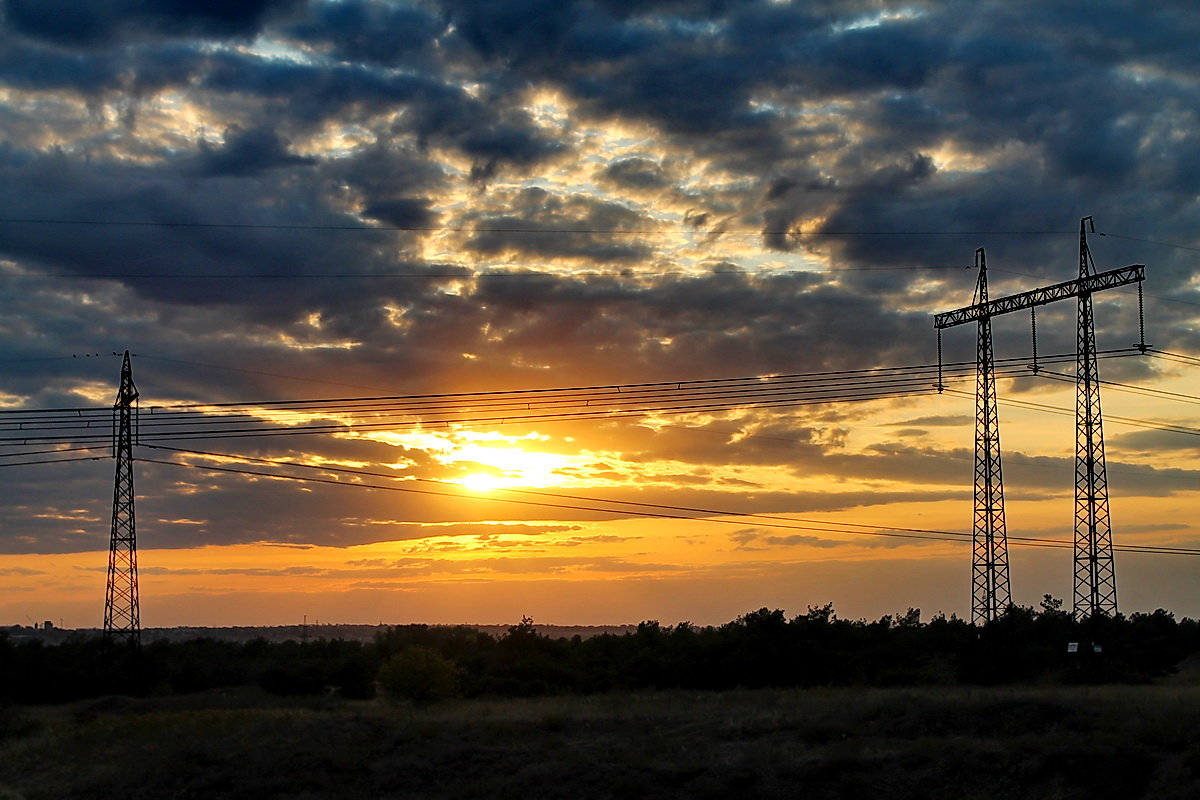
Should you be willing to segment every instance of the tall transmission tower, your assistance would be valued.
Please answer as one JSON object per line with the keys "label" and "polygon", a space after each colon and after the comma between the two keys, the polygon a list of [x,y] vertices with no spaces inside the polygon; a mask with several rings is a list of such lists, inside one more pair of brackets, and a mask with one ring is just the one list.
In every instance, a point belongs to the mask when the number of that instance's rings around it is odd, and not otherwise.
{"label": "tall transmission tower", "polygon": [[[976,624],[984,624],[1002,615],[1011,603],[1008,550],[1006,531],[997,402],[990,316],[985,315],[978,318],[974,474],[973,554],[972,559],[972,621]],[[988,303],[987,272],[985,250],[981,248],[976,251],[975,261],[978,272],[977,301],[980,305]]]}
{"label": "tall transmission tower", "polygon": [[107,643],[123,643],[135,648],[140,646],[140,618],[138,592],[134,483],[132,450],[135,434],[133,424],[138,393],[133,381],[129,351],[125,351],[122,365],[120,385],[114,405],[114,457],[116,464],[104,622],[104,638]]}
{"label": "tall transmission tower", "polygon": [[972,620],[978,625],[1002,613],[1010,602],[1010,592],[993,365],[990,322],[991,317],[1078,297],[1079,315],[1077,365],[1077,435],[1075,527],[1075,615],[1111,614],[1116,612],[1107,491],[1091,297],[1094,292],[1144,281],[1144,265],[1133,265],[1096,274],[1087,247],[1084,223],[1091,225],[1090,216],[1080,223],[1080,278],[993,300],[987,296],[983,250],[977,251],[976,264],[980,271],[978,303],[934,316],[934,327],[939,331],[939,375],[941,357],[940,330],[974,321],[979,324],[977,371]]}
{"label": "tall transmission tower", "polygon": [[[1076,395],[1075,517],[1074,528],[1074,613],[1077,618],[1115,615],[1117,611],[1116,590],[1100,395],[1091,293],[1086,291],[1078,295]],[[1087,240],[1087,232],[1095,232],[1091,216],[1080,220],[1079,253],[1079,279],[1081,283],[1095,273]]]}

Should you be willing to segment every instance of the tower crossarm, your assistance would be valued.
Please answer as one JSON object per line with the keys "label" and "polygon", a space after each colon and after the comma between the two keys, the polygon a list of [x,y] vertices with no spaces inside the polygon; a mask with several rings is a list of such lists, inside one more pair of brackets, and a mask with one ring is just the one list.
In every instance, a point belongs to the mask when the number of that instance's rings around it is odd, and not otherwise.
{"label": "tower crossarm", "polygon": [[1060,300],[1088,295],[1098,291],[1115,288],[1144,280],[1145,265],[1133,265],[1000,298],[935,315],[934,328],[942,329],[977,321],[1002,314],[1048,304]]}

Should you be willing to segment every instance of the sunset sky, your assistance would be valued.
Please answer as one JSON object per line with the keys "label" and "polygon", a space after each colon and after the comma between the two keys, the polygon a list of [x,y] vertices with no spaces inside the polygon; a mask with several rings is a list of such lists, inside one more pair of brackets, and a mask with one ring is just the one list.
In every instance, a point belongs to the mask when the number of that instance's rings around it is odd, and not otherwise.
{"label": "sunset sky", "polygon": [[[277,401],[537,390],[680,382],[929,365],[937,360],[932,315],[972,303],[975,248],[986,248],[992,297],[1074,278],[1080,217],[1094,216],[1097,269],[1145,263],[1146,340],[1160,353],[1103,360],[1104,397],[1115,543],[1200,548],[1200,335],[1195,263],[1200,250],[1200,13],[1193,2],[580,1],[3,0],[0,62],[0,410],[111,407],[124,350],[131,350],[144,426],[151,407],[232,403],[256,431],[350,420],[345,404],[282,410]],[[321,484],[147,462],[135,465],[143,626],[373,622],[605,624],[653,619],[716,624],[765,605],[795,614],[832,601],[843,617],[875,617],[912,608],[970,616],[970,544],[869,533],[971,530],[972,379],[938,396],[924,372],[917,395],[870,401],[738,406],[569,421],[443,422],[445,414],[334,434],[188,439],[175,444],[222,457],[137,448],[139,458],[324,479]],[[114,463],[106,459],[3,467],[0,497],[0,624],[101,625]],[[999,382],[1009,535],[1071,540],[1074,441],[1072,363]],[[1200,556],[1117,552],[1119,608],[1200,616]],[[1012,547],[1014,601],[1071,596],[1070,550]],[[1126,349],[1138,341],[1137,291],[1130,286],[1095,296],[1098,347]],[[1074,302],[1038,311],[1039,354],[1075,352]],[[71,444],[16,441],[17,416],[3,413],[0,463],[107,454],[103,450],[16,456]],[[1026,364],[1031,348],[1028,312],[995,320],[996,357]],[[974,360],[974,326],[944,332],[946,362]],[[598,499],[650,504],[599,513]],[[438,495],[333,484],[372,483]]]}

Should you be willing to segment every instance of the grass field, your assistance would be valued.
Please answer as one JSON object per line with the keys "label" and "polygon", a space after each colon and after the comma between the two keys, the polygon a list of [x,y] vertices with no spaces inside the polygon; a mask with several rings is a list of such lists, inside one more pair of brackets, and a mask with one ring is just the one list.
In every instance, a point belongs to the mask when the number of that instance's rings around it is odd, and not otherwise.
{"label": "grass field", "polygon": [[1071,688],[794,690],[632,694],[494,701],[458,701],[419,709],[377,701],[284,701],[247,691],[154,699],[106,698],[64,706],[0,709],[0,798],[726,798],[1122,798],[1200,798],[1200,685]]}

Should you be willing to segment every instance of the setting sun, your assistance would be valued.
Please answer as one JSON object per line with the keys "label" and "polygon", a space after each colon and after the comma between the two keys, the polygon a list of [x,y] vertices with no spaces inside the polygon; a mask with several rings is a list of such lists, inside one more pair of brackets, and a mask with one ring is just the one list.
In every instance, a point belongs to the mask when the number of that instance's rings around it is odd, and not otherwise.
{"label": "setting sun", "polygon": [[499,487],[502,481],[495,476],[483,473],[475,473],[464,477],[458,481],[463,486],[474,491],[481,492],[487,492]]}
{"label": "setting sun", "polygon": [[574,459],[561,454],[525,451],[514,447],[498,447],[472,444],[463,446],[446,456],[444,463],[454,466],[484,468],[452,480],[476,492],[508,487],[545,487],[561,485],[567,477],[558,471],[569,466]]}

